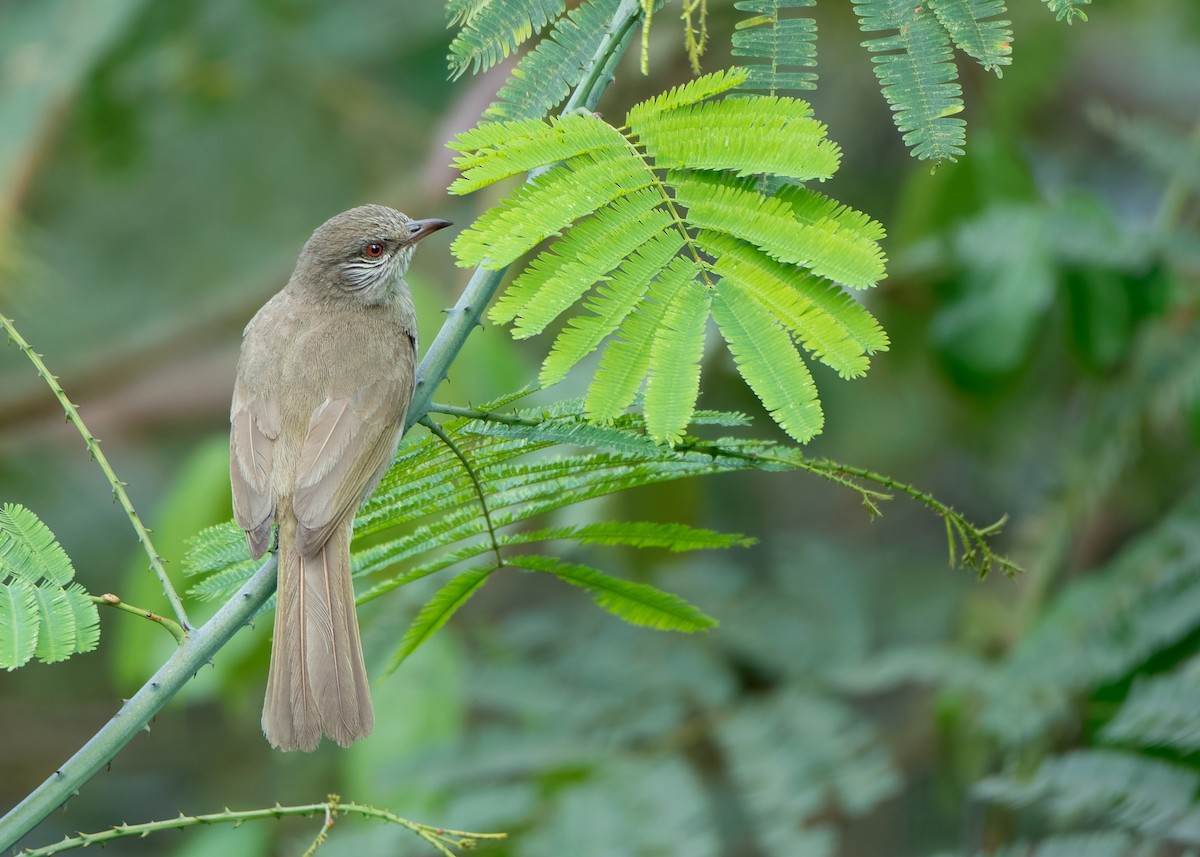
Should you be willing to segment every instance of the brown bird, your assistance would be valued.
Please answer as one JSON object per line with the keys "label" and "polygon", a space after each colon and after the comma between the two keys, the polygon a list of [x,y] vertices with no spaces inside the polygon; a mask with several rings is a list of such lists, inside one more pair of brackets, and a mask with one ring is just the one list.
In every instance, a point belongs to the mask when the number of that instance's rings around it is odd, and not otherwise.
{"label": "brown bird", "polygon": [[305,244],[288,284],[264,305],[245,328],[231,408],[231,477],[235,518],[247,534],[251,554],[257,559],[269,548],[273,521],[279,550],[276,618],[262,726],[269,743],[282,750],[314,750],[324,733],[344,747],[372,732],[374,719],[357,622],[348,548],[356,508],[371,494],[393,458],[413,393],[417,346],[416,319],[405,274],[418,241],[451,223],[438,219],[414,220],[390,208],[369,204],[337,215],[320,226]]}

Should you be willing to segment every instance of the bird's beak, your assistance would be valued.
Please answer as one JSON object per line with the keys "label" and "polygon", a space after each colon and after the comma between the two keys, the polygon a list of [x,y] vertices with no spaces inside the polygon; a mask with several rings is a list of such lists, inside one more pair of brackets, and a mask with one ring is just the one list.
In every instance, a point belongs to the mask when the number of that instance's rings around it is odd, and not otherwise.
{"label": "bird's beak", "polygon": [[431,218],[427,219],[410,221],[408,224],[409,233],[408,238],[408,243],[415,243],[432,233],[452,225],[452,222],[442,219]]}

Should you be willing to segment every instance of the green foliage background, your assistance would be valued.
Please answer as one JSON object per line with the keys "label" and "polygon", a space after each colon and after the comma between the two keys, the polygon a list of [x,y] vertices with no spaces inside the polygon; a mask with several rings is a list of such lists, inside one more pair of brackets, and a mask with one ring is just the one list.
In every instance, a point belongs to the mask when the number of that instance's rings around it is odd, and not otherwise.
{"label": "green foliage background", "polygon": [[[666,635],[613,622],[584,593],[527,575],[498,576],[376,691],[381,726],[368,743],[297,758],[271,754],[258,734],[267,624],[237,638],[145,735],[35,837],[231,806],[313,801],[332,789],[424,821],[514,833],[495,854],[899,855],[1032,854],[1033,843],[1101,855],[1173,853],[1198,843],[1195,705],[1200,614],[1196,497],[1200,155],[1200,10],[1187,0],[1116,0],[1091,7],[1090,22],[1067,29],[1034,0],[1013,0],[1012,59],[1000,81],[960,58],[969,122],[965,156],[933,173],[910,157],[891,124],[850,2],[798,10],[818,19],[818,89],[803,93],[842,150],[841,169],[823,190],[888,226],[889,277],[867,299],[892,341],[866,377],[846,384],[816,365],[826,429],[809,450],[917,483],[981,521],[1011,514],[1004,545],[1029,571],[1015,583],[949,573],[939,521],[899,499],[871,524],[854,495],[801,473],[736,472],[653,485],[580,509],[555,524],[583,527],[598,519],[670,521],[757,537],[759,545],[700,555],[579,549],[566,556],[678,592],[722,625],[700,636]],[[491,105],[494,117],[523,117],[540,96],[502,88],[507,70],[447,81],[448,34],[439,5],[291,0],[179,2],[43,0],[0,7],[0,304],[50,362],[104,446],[176,573],[190,534],[229,518],[224,446],[228,395],[241,325],[286,276],[300,241],[327,214],[370,199],[467,225],[490,199],[446,197],[451,153],[440,146]],[[107,487],[19,352],[0,349],[0,500],[29,506],[60,539],[84,588],[159,607],[155,584]],[[127,616],[105,613],[100,652],[0,676],[0,801],[11,806],[96,729],[172,647],[166,633]],[[472,337],[439,401],[484,402],[533,378],[547,349],[490,326]],[[674,14],[658,13],[652,33],[651,77],[641,78],[632,49],[600,109],[610,116],[691,76]],[[312,833],[300,822],[117,845],[121,854],[295,853]],[[465,279],[436,238],[419,253],[412,276],[427,342]],[[364,605],[365,646],[377,676],[435,583]],[[750,412],[761,435],[772,426],[724,353],[707,355],[699,407]],[[423,853],[400,832],[343,821],[322,853]],[[746,12],[710,2],[708,71],[729,64],[729,34]],[[561,395],[586,395],[572,375]]]}

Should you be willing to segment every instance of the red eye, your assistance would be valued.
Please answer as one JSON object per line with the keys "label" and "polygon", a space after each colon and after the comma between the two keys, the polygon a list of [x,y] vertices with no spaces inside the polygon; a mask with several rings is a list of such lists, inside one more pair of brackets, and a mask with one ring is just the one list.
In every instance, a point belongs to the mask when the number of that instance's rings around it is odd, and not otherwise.
{"label": "red eye", "polygon": [[380,258],[384,252],[384,248],[382,244],[373,242],[365,245],[363,249],[363,254],[369,258],[376,259]]}

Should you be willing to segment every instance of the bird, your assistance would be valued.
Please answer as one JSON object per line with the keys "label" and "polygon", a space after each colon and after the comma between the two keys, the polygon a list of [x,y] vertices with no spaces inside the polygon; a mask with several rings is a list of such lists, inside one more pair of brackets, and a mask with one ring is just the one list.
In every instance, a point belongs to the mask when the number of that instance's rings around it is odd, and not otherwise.
{"label": "bird", "polygon": [[371,494],[394,458],[414,390],[418,334],[411,292],[404,278],[418,241],[452,224],[444,219],[413,219],[385,205],[363,205],[335,215],[317,228],[304,245],[287,284],[256,313],[244,330],[230,410],[230,469],[234,516],[246,535],[251,556],[260,558],[274,542],[278,549],[276,613],[262,721],[266,741],[281,751],[314,750],[325,735],[343,747],[372,733],[374,716],[355,608],[349,548],[355,511]]}

